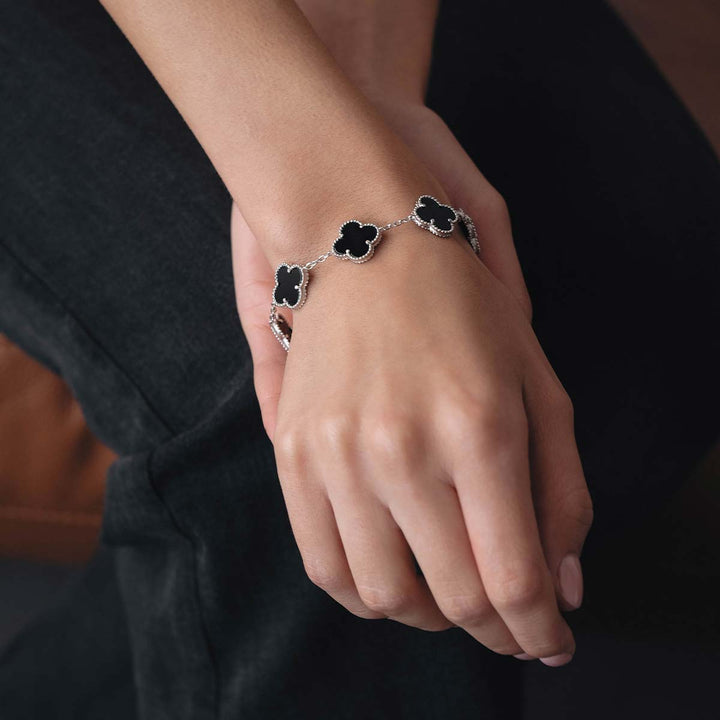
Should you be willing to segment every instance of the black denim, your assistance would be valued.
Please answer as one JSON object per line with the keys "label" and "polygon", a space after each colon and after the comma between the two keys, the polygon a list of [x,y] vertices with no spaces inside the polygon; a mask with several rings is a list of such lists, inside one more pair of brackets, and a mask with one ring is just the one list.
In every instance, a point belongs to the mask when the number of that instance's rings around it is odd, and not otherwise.
{"label": "black denim", "polygon": [[[603,608],[632,581],[612,563],[634,549],[623,540],[676,492],[689,468],[718,436],[720,406],[717,271],[720,252],[720,164],[703,136],[656,69],[614,15],[601,2],[447,2],[441,13],[429,98],[509,205],[518,250],[534,304],[536,333],[575,403],[578,441],[597,515],[584,552],[586,606],[568,618],[578,635],[577,656],[567,668],[553,669],[494,655],[459,629],[431,634],[390,621],[365,621],[351,615],[307,579],[292,534],[252,386],[251,359],[235,312],[229,241],[230,198],[191,133],[119,31],[95,2],[1,1],[0,6],[0,329],[69,382],[94,432],[122,456],[109,471],[102,551],[53,612],[23,632],[0,659],[0,719],[193,719],[533,718],[639,717],[632,708],[652,709],[656,718],[702,715],[719,663],[716,653],[696,653],[693,685],[674,688],[671,661],[644,674]],[[608,704],[607,691],[637,692],[623,712]],[[616,611],[650,622],[627,595]],[[698,606],[688,597],[684,610],[688,627]],[[630,653],[628,671],[619,676],[624,651]],[[657,659],[671,646],[658,644]]]}

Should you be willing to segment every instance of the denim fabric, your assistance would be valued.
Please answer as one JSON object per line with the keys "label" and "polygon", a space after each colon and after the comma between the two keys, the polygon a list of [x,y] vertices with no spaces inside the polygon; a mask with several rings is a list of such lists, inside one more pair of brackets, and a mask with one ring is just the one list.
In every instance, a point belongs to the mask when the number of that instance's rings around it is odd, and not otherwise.
{"label": "denim fabric", "polygon": [[[713,326],[720,314],[716,277],[720,250],[720,165],[694,123],[633,39],[602,3],[512,2],[445,3],[441,13],[429,98],[509,204],[519,253],[534,303],[536,332],[575,403],[578,440],[597,515],[584,555],[586,606],[569,620],[578,633],[578,654],[568,669],[538,669],[488,651],[459,629],[431,634],[390,621],[363,621],[344,610],[307,579],[294,541],[252,387],[251,360],[235,311],[230,261],[228,193],[178,114],[100,6],[87,0],[64,3],[1,0],[0,16],[0,329],[69,381],[93,430],[121,456],[109,472],[102,549],[84,578],[49,616],[23,633],[0,659],[0,717],[5,720],[33,718],[126,720],[209,719],[522,718],[530,686],[538,699],[575,673],[578,685],[603,688],[605,664],[582,664],[582,630],[603,634],[603,621],[594,614],[617,581],[607,554],[677,490],[688,468],[718,436],[720,347]],[[554,717],[599,717],[564,690],[553,697]],[[664,691],[656,675],[637,692]],[[548,671],[540,684],[528,685],[526,674]],[[684,693],[689,709],[701,695]]]}

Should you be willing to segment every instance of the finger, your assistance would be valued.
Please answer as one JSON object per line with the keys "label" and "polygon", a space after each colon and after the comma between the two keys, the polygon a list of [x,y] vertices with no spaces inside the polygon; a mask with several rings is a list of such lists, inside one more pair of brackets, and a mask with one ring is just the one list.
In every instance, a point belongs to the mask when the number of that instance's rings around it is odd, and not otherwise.
{"label": "finger", "polygon": [[242,327],[250,349],[253,362],[254,386],[261,410],[264,427],[271,440],[274,436],[278,404],[287,354],[274,337],[268,326],[268,306],[274,285],[274,273],[259,244],[234,203],[231,216],[232,255],[237,307]]}
{"label": "finger", "polygon": [[[473,550],[488,597],[524,651],[551,664],[568,662],[576,647],[571,631],[558,609],[553,582],[545,560],[535,517],[530,484],[528,452],[528,431],[522,402],[505,399],[501,402],[489,402],[478,414],[473,422],[464,421],[465,430],[456,433],[455,462],[452,473]],[[473,424],[474,431],[467,430]]]}
{"label": "finger", "polygon": [[452,626],[439,609],[426,583],[416,572],[412,553],[405,538],[389,510],[377,498],[360,488],[350,459],[338,457],[324,465],[324,471],[333,481],[328,491],[347,558],[358,593],[365,606],[403,624],[431,631],[443,630]]}
{"label": "finger", "polygon": [[554,580],[558,600],[563,610],[572,610],[581,606],[583,593],[583,576],[579,558],[593,518],[592,502],[585,480],[580,458],[575,441],[572,403],[559,383],[541,369],[526,381],[525,402],[530,428],[530,452],[533,482],[533,494],[540,535],[547,563]]}
{"label": "finger", "polygon": [[324,489],[318,484],[307,479],[305,475],[309,468],[301,441],[291,436],[278,438],[275,449],[279,478],[293,533],[303,561],[304,568],[310,580],[353,614],[366,619],[380,619],[386,616],[367,608],[359,596],[349,566],[330,501]]}
{"label": "finger", "polygon": [[447,629],[452,625],[438,607],[426,583],[417,575],[411,550],[389,511],[372,497],[356,494],[342,498],[333,497],[333,506],[343,544],[358,593],[365,606],[403,624],[431,631]]}
{"label": "finger", "polygon": [[391,511],[415,556],[438,606],[445,617],[457,626],[461,627],[479,642],[493,651],[503,654],[517,654],[523,651],[487,597],[472,550],[456,492],[449,484],[439,481],[429,483],[418,490],[414,478],[408,478],[406,482],[397,483],[402,487],[413,488],[411,492],[397,494]]}

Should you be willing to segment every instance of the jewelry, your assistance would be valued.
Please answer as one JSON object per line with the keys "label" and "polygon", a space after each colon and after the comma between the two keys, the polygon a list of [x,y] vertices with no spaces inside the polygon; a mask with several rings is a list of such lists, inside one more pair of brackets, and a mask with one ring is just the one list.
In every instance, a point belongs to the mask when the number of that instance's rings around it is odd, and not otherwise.
{"label": "jewelry", "polygon": [[471,217],[462,210],[440,203],[434,196],[424,195],[417,200],[411,213],[405,217],[382,226],[353,219],[342,224],[330,250],[304,265],[282,263],[276,268],[269,322],[272,332],[284,349],[289,352],[292,329],[284,317],[276,310],[282,306],[296,311],[305,303],[311,270],[332,256],[358,264],[368,261],[373,255],[376,247],[385,232],[410,221],[440,237],[449,237],[457,223],[476,256],[481,256],[476,229]]}

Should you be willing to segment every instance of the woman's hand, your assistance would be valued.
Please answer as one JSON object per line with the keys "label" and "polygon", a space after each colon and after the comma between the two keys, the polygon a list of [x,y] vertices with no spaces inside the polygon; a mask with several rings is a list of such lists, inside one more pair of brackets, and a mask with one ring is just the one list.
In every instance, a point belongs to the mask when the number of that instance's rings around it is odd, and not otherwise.
{"label": "woman's hand", "polygon": [[[272,271],[236,209],[233,215],[233,245],[240,316],[255,360],[255,380],[265,425],[275,445],[279,475],[293,530],[309,577],[353,613],[363,617],[388,617],[423,629],[439,630],[456,623],[495,652],[546,658],[549,664],[563,664],[574,651],[574,637],[558,610],[578,606],[583,587],[577,559],[592,519],[592,509],[574,441],[571,404],[538,345],[520,301],[473,254],[461,238],[438,238],[410,224],[389,232],[372,261],[359,267],[339,260],[320,267],[314,274],[308,302],[295,314],[292,351],[286,356],[267,328],[268,301],[273,287]],[[411,553],[416,557],[425,578],[416,576]]]}

